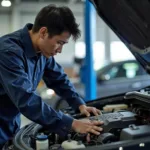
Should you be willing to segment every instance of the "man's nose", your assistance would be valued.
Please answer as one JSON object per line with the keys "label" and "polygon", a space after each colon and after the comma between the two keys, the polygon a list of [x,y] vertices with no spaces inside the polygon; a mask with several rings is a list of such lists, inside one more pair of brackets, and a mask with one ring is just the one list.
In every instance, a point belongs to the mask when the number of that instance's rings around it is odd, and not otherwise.
{"label": "man's nose", "polygon": [[62,47],[64,46],[60,46],[57,50],[58,53],[61,53],[62,51]]}

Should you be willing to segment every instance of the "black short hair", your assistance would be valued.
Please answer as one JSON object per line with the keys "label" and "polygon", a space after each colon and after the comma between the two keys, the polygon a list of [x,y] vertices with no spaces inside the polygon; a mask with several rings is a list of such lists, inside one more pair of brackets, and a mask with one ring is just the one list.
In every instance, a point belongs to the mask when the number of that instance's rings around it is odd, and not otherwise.
{"label": "black short hair", "polygon": [[48,5],[41,9],[39,13],[37,15],[35,19],[35,21],[32,29],[33,33],[35,33],[39,31],[41,27],[47,27],[50,38],[51,37],[55,35],[59,35],[65,31],[69,32],[72,36],[74,40],[76,40],[81,36],[80,31],[78,27],[79,27],[79,24],[76,23],[76,20],[72,12],[69,8],[64,6],[58,7],[55,6],[57,5]]}

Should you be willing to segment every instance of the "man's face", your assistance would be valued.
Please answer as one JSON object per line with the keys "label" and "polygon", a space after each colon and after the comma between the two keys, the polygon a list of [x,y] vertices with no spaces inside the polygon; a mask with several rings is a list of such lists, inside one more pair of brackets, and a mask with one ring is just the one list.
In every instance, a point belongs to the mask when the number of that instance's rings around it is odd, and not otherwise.
{"label": "man's face", "polygon": [[51,56],[57,55],[57,53],[61,53],[62,51],[63,45],[67,43],[68,43],[68,41],[70,37],[70,33],[68,32],[63,32],[62,34],[53,36],[54,37],[49,37],[48,32],[44,31],[46,32],[39,33],[44,35],[41,35],[38,41],[38,48],[41,53],[47,58],[49,58]]}

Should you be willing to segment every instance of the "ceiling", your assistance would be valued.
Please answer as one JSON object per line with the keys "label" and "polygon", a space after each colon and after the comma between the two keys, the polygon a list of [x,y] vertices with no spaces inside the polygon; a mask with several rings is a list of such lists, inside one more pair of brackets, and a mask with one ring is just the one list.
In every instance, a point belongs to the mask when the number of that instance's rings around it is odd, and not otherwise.
{"label": "ceiling", "polygon": [[[82,2],[82,4],[87,0],[9,0],[12,2],[12,6],[16,1],[17,3],[20,2],[18,3],[25,2],[29,3],[32,2],[38,2],[43,3],[41,2],[54,3],[58,3],[71,4],[69,5],[76,4],[81,4]],[[2,7],[0,3],[0,13],[2,13],[2,12],[11,10],[11,7]],[[0,0],[1,3],[2,0]]]}
{"label": "ceiling", "polygon": [[[81,3],[85,1],[86,0],[20,0],[18,1],[25,2],[54,2],[67,3]],[[13,2],[16,0],[11,0],[9,1]]]}

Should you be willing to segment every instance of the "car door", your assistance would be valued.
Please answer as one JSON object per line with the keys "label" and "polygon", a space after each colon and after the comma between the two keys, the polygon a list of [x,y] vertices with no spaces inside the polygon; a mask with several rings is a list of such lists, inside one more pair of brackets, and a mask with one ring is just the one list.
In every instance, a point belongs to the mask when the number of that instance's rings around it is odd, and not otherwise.
{"label": "car door", "polygon": [[101,97],[108,96],[120,93],[136,90],[149,84],[149,80],[150,78],[146,77],[148,76],[141,67],[136,61],[130,61],[128,62],[127,61],[123,62],[117,63],[113,65],[102,74],[101,75],[103,78],[103,80],[99,81],[97,85],[97,97]]}

